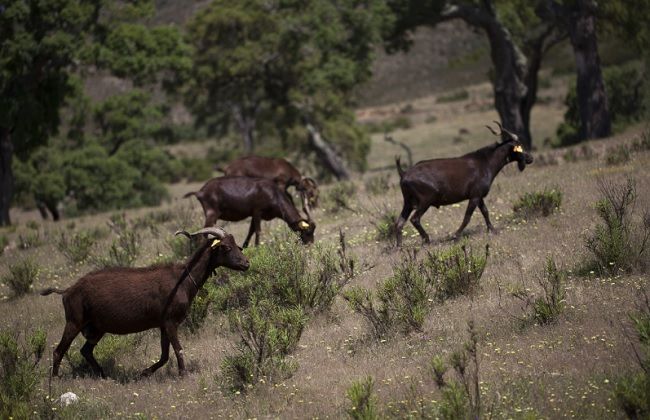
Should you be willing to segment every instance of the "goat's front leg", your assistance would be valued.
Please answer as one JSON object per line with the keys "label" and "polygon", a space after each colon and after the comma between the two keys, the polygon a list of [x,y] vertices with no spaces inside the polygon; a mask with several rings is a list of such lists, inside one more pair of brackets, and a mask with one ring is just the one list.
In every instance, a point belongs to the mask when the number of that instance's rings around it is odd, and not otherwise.
{"label": "goat's front leg", "polygon": [[261,216],[257,215],[253,217],[254,228],[255,230],[255,246],[258,246],[260,242],[261,230]]}
{"label": "goat's front leg", "polygon": [[471,218],[474,211],[479,203],[481,199],[470,199],[465,214],[463,221],[461,225],[458,230],[454,233],[453,238],[459,238],[462,232],[468,224]]}
{"label": "goat's front leg", "polygon": [[185,374],[185,366],[184,359],[183,350],[178,339],[177,329],[177,325],[171,322],[166,325],[166,332],[170,342],[174,350],[177,360],[179,372],[181,376]]}
{"label": "goat's front leg", "polygon": [[488,231],[492,233],[497,233],[496,229],[493,226],[490,221],[489,216],[488,210],[485,204],[483,199],[481,198],[479,202],[478,206],[485,220],[487,227]]}
{"label": "goat's front leg", "polygon": [[167,363],[169,356],[169,351],[170,341],[166,333],[164,328],[161,328],[161,353],[160,360],[142,372],[141,375],[145,377],[152,374],[161,367]]}

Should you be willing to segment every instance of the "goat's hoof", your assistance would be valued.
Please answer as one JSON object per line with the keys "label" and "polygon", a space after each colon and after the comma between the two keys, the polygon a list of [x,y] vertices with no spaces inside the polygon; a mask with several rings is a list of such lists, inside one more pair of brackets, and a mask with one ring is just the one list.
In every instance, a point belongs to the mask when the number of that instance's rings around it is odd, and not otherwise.
{"label": "goat's hoof", "polygon": [[492,229],[488,229],[488,233],[490,234],[497,235],[499,234],[499,230],[498,230],[495,228],[490,228]]}

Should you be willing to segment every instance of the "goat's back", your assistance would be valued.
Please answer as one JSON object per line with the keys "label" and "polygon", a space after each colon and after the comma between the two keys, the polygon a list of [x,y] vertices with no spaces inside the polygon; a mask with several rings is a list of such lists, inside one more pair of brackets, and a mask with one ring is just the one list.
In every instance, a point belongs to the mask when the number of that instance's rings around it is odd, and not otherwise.
{"label": "goat's back", "polygon": [[223,170],[224,174],[228,176],[241,176],[265,178],[273,180],[279,184],[285,185],[297,185],[301,178],[301,174],[293,165],[283,158],[272,158],[256,156],[247,156],[235,160],[229,163]]}
{"label": "goat's back", "polygon": [[[63,299],[67,319],[72,318],[78,325],[91,326],[94,330],[117,334],[127,334],[161,326],[163,309],[177,282],[182,270],[177,264],[143,268],[115,268],[99,270],[88,274],[79,279],[76,283],[65,291]],[[173,303],[166,314],[173,318],[182,305],[188,305],[189,300],[181,287],[174,295]]]}
{"label": "goat's back", "polygon": [[268,220],[286,215],[291,212],[291,208],[295,209],[288,197],[278,186],[274,181],[264,178],[259,178],[240,176],[227,176],[214,178],[206,183],[196,195],[205,210],[217,211],[220,219],[230,221],[239,221],[251,216],[258,212],[263,219]]}

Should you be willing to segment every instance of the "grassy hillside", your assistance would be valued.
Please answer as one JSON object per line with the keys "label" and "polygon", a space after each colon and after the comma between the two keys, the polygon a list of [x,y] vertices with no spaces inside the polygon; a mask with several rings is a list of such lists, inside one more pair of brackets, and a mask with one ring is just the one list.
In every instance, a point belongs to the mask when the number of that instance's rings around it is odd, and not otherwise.
{"label": "grassy hillside", "polygon": [[[641,288],[648,289],[648,276],[640,273],[579,277],[570,271],[564,312],[551,325],[522,325],[522,303],[509,293],[521,285],[537,295],[541,290],[537,281],[549,256],[563,268],[574,272],[587,257],[585,239],[597,222],[598,179],[616,180],[635,179],[638,195],[637,210],[650,208],[650,151],[633,151],[628,161],[611,159],[617,146],[639,140],[648,130],[637,126],[615,137],[560,151],[544,151],[536,154],[537,161],[522,173],[509,166],[497,177],[486,202],[499,235],[486,235],[483,219],[477,211],[466,232],[468,244],[476,251],[490,245],[490,254],[477,292],[432,304],[420,332],[403,334],[396,330],[379,341],[372,339],[367,323],[339,296],[330,311],[311,317],[290,360],[298,367],[289,379],[262,381],[245,393],[234,393],[221,386],[223,359],[236,350],[238,339],[224,314],[213,307],[199,332],[191,335],[185,328],[181,335],[189,373],[179,379],[173,355],[168,365],[146,380],[137,374],[160,355],[158,331],[107,339],[100,350],[110,379],[101,380],[88,375],[78,353],[83,340],[79,336],[62,365],[62,376],[49,384],[44,371],[51,365],[51,352],[61,336],[65,319],[59,296],[40,297],[35,291],[48,286],[67,287],[96,266],[92,262],[107,256],[117,236],[108,227],[112,214],[100,214],[56,223],[39,221],[34,213],[12,213],[17,226],[0,230],[8,242],[0,259],[0,278],[7,278],[10,266],[29,258],[40,268],[30,294],[15,298],[7,285],[0,286],[0,327],[3,332],[19,332],[19,341],[35,328],[43,328],[48,336],[32,407],[42,417],[44,395],[56,397],[70,390],[80,395],[81,402],[64,410],[62,416],[89,417],[298,418],[343,417],[351,405],[345,394],[353,382],[372,375],[379,414],[388,417],[427,417],[429,404],[442,398],[429,367],[432,356],[439,355],[446,359],[468,340],[467,324],[471,319],[477,327],[480,385],[483,409],[499,417],[624,417],[611,394],[619,377],[637,369],[628,314],[635,309]],[[317,242],[337,246],[340,230],[345,233],[350,253],[357,257],[357,276],[347,285],[376,289],[412,249],[420,256],[454,245],[446,238],[460,225],[466,203],[429,210],[422,219],[434,243],[425,247],[408,224],[403,251],[377,239],[376,226],[386,213],[399,211],[402,204],[393,158],[404,151],[374,136],[369,172],[352,180],[357,191],[349,197],[348,209],[333,210],[332,192],[341,188],[336,184],[323,186],[323,204],[315,212]],[[496,118],[487,85],[469,87],[467,99],[442,103],[434,97],[359,111],[359,117],[369,122],[406,114],[411,120],[411,128],[395,131],[394,137],[410,146],[416,159],[462,154],[495,141],[483,126]],[[124,212],[126,220],[139,235],[135,265],[147,265],[174,255],[170,242],[176,229],[202,226],[203,216],[196,200],[179,198],[186,192],[197,189],[202,184],[179,184],[171,186],[173,201],[161,207]],[[548,217],[524,221],[513,217],[513,204],[522,194],[557,187],[564,196],[560,211]],[[550,99],[535,110],[533,134],[540,139],[551,134],[563,114],[552,84],[545,93]],[[83,231],[95,238],[86,262],[73,263],[63,255],[62,234],[68,238]],[[247,222],[225,224],[240,244],[248,228]],[[263,223],[264,239],[286,228],[282,222]]]}

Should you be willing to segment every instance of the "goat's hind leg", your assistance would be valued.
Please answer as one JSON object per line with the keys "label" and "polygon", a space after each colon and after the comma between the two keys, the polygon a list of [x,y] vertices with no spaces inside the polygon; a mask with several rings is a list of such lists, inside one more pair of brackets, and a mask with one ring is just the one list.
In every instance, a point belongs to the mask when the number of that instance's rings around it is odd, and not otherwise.
{"label": "goat's hind leg", "polygon": [[52,376],[58,376],[58,371],[63,357],[69,348],[72,342],[77,335],[80,331],[80,329],[74,322],[68,321],[65,326],[63,334],[61,339],[59,343],[55,349],[53,355],[53,359]]}
{"label": "goat's hind leg", "polygon": [[430,239],[429,236],[422,226],[420,222],[421,218],[428,209],[430,207],[427,205],[425,206],[421,206],[416,209],[410,220],[419,233],[422,238],[424,243],[430,243]]}
{"label": "goat's hind leg", "polygon": [[405,202],[402,211],[400,215],[395,223],[396,243],[397,247],[401,246],[402,240],[402,230],[404,225],[408,219],[409,216],[413,209],[408,202]]}
{"label": "goat's hind leg", "polygon": [[94,357],[93,352],[94,348],[101,339],[103,337],[104,333],[96,331],[91,327],[86,327],[82,332],[83,336],[87,340],[85,344],[81,348],[80,352],[84,357],[90,365],[96,375],[105,378],[106,376],[103,370]]}
{"label": "goat's hind leg", "polygon": [[166,364],[169,358],[169,353],[170,341],[164,329],[161,327],[161,353],[160,360],[158,361],[148,368],[144,370],[141,374],[144,378],[152,374],[161,367]]}

